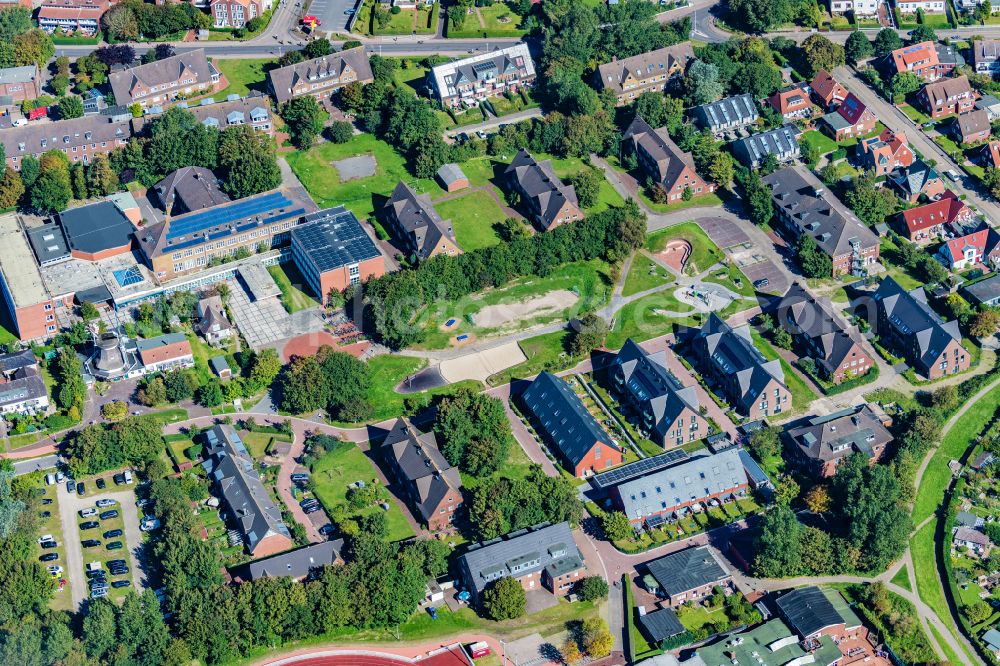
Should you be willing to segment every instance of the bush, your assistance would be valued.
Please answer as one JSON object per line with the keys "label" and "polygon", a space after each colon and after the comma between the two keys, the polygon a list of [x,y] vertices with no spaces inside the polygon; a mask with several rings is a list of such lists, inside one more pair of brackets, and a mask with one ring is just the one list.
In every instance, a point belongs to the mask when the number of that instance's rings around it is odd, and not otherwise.
{"label": "bush", "polygon": [[121,401],[114,401],[103,405],[102,404],[101,411],[102,417],[108,421],[114,422],[125,418],[128,414],[128,405]]}
{"label": "bush", "polygon": [[609,587],[607,582],[600,576],[588,576],[579,582],[577,588],[577,592],[581,600],[590,601],[607,598],[609,593]]}
{"label": "bush", "polygon": [[483,609],[489,618],[497,621],[517,618],[523,616],[526,611],[526,594],[519,581],[511,577],[504,577],[492,583],[483,593]]}
{"label": "bush", "polygon": [[348,142],[354,136],[353,126],[350,122],[344,121],[334,121],[329,127],[327,131],[327,136],[332,143],[341,144]]}
{"label": "bush", "polygon": [[396,15],[400,14],[402,10],[399,6],[393,6],[390,11],[392,15]]}
{"label": "bush", "polygon": [[75,425],[76,421],[65,415],[58,414],[54,414],[47,417],[44,422],[46,427],[50,430],[56,431],[65,429]]}

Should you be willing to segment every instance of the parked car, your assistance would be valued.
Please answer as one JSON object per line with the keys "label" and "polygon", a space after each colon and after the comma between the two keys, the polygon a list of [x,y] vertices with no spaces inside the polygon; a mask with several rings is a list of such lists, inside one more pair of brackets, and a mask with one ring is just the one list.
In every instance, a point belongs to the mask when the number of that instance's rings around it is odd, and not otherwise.
{"label": "parked car", "polygon": [[76,490],[76,485],[74,480],[70,479],[66,481],[66,488],[67,492],[73,494]]}
{"label": "parked car", "polygon": [[121,473],[113,475],[113,480],[116,485],[125,485],[125,479],[123,474]]}
{"label": "parked car", "polygon": [[291,481],[295,483],[304,483],[308,481],[311,475],[304,473],[295,473],[290,476]]}
{"label": "parked car", "polygon": [[107,574],[103,569],[87,570],[86,575],[88,579],[107,579]]}
{"label": "parked car", "polygon": [[107,539],[109,538],[113,538],[122,536],[123,532],[121,529],[115,529],[104,532],[103,537]]}
{"label": "parked car", "polygon": [[41,562],[48,562],[58,560],[59,556],[57,553],[45,553],[38,557]]}
{"label": "parked car", "polygon": [[89,539],[81,541],[83,548],[91,548],[99,546],[101,542],[95,539]]}
{"label": "parked car", "polygon": [[39,514],[40,518],[45,519],[49,518],[51,516],[51,512],[46,510],[47,511],[41,511]]}
{"label": "parked car", "polygon": [[86,521],[80,524],[80,530],[86,530],[93,529],[99,527],[100,523],[97,521]]}
{"label": "parked car", "polygon": [[51,505],[54,501],[50,498],[46,498],[41,500],[41,504],[44,505]]}
{"label": "parked car", "polygon": [[765,287],[769,285],[769,278],[763,278],[757,280],[753,282],[753,288],[758,289]]}
{"label": "parked car", "polygon": [[118,550],[123,548],[123,545],[121,541],[114,541],[106,544],[106,550]]}
{"label": "parked car", "polygon": [[85,483],[80,481],[77,485],[77,490],[78,496],[84,496],[85,494]]}
{"label": "parked car", "polygon": [[63,572],[63,567],[59,565],[51,565],[47,567],[48,572],[54,576],[56,576]]}
{"label": "parked car", "polygon": [[129,568],[126,566],[121,567],[117,567],[109,569],[110,573],[114,576],[118,576],[126,574],[129,572]]}
{"label": "parked car", "polygon": [[314,504],[316,505],[311,505],[303,510],[305,514],[310,514],[320,510],[322,507],[318,504]]}
{"label": "parked car", "polygon": [[146,518],[141,521],[140,529],[143,531],[150,531],[156,529],[160,526],[160,521],[155,518]]}
{"label": "parked car", "polygon": [[327,536],[331,534],[336,530],[332,523],[327,523],[319,528],[318,531],[319,535]]}
{"label": "parked car", "polygon": [[53,540],[45,541],[40,544],[42,549],[53,549],[58,547],[57,541]]}
{"label": "parked car", "polygon": [[92,591],[91,596],[92,599],[102,598],[108,596],[108,591],[109,590],[105,589],[98,590]]}
{"label": "parked car", "polygon": [[111,510],[100,513],[100,520],[105,520],[117,518],[120,515],[118,510]]}
{"label": "parked car", "polygon": [[92,507],[82,509],[78,511],[80,517],[84,518],[88,518],[97,515],[97,510]]}
{"label": "parked car", "polygon": [[96,501],[96,506],[100,508],[112,507],[117,505],[117,501],[113,499],[104,498]]}
{"label": "parked car", "polygon": [[301,501],[300,504],[303,508],[320,503],[318,500],[314,498],[308,498]]}
{"label": "parked car", "polygon": [[106,563],[109,567],[116,566],[124,566],[127,562],[123,559],[113,559],[115,560],[110,560]]}
{"label": "parked car", "polygon": [[96,483],[97,488],[102,490],[106,488],[106,481],[102,478],[98,478],[95,483]]}
{"label": "parked car", "polygon": [[127,587],[131,585],[131,581],[125,579],[122,580],[116,580],[111,583],[111,587],[116,588],[122,588]]}
{"label": "parked car", "polygon": [[41,536],[37,540],[39,544],[49,541],[53,541],[53,536],[50,534],[46,534]]}

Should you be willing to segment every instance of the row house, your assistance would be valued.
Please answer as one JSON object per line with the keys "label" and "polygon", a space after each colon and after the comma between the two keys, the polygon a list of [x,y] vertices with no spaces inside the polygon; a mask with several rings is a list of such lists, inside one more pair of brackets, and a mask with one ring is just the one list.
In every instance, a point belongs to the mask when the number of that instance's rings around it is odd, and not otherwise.
{"label": "row house", "polygon": [[665,127],[654,130],[642,117],[637,115],[622,137],[622,153],[634,152],[637,157],[639,165],[643,172],[651,178],[666,191],[668,200],[672,202],[680,201],[687,189],[695,196],[715,191],[717,185],[706,181],[695,171],[693,159],[689,153],[685,153],[672,141]]}
{"label": "row house", "polygon": [[125,146],[128,140],[133,134],[132,125],[129,119],[120,119],[102,115],[94,115],[79,118],[43,123],[32,123],[25,126],[8,128],[0,132],[0,141],[4,146],[7,164],[15,170],[20,170],[24,157],[31,155],[37,158],[49,150],[61,150],[71,162],[80,162],[86,165],[98,155],[104,155],[116,148]]}
{"label": "row house", "polygon": [[976,96],[971,87],[967,76],[963,75],[958,77],[946,79],[925,85],[917,94],[918,99],[927,114],[935,119],[952,114],[962,114],[972,111],[976,100]]}
{"label": "row house", "polygon": [[902,14],[916,14],[919,10],[926,14],[940,14],[946,12],[946,2],[943,0],[897,0],[896,7]]}
{"label": "row house", "polygon": [[536,74],[535,65],[526,43],[520,43],[512,46],[433,67],[426,76],[430,88],[444,106],[454,109],[476,106],[483,100],[509,92],[515,93],[534,84]]}
{"label": "row house", "polygon": [[825,190],[823,185],[812,172],[801,166],[785,168],[767,176],[762,180],[772,188],[772,200],[776,213],[776,220],[790,238],[796,240],[804,233],[814,238],[819,248],[832,259],[832,277],[849,274],[859,276],[867,275],[868,270],[879,261],[879,239],[834,194]]}
{"label": "row house", "polygon": [[965,270],[982,264],[992,270],[1000,266],[1000,234],[988,226],[974,232],[947,239],[938,250],[937,257],[949,270],[956,272]]}
{"label": "row house", "polygon": [[268,80],[270,91],[280,105],[296,97],[311,95],[319,99],[329,98],[332,93],[345,86],[357,82],[362,84],[371,83],[374,79],[367,53],[364,47],[360,46],[268,71]]}
{"label": "row house", "polygon": [[106,0],[45,0],[37,11],[36,18],[39,27],[46,32],[52,33],[58,30],[65,34],[78,34],[88,36],[96,35],[100,30],[101,18],[110,7],[110,2]]}
{"label": "row house", "polygon": [[258,0],[211,0],[209,11],[213,19],[215,28],[242,28],[251,20],[263,14],[266,10]]}
{"label": "row house", "polygon": [[873,172],[876,177],[885,176],[898,169],[907,169],[913,164],[915,157],[909,146],[905,133],[901,132],[895,133],[886,128],[878,137],[864,138],[858,141],[856,150],[858,158],[864,170]]}
{"label": "row house", "polygon": [[989,138],[991,133],[991,124],[988,112],[984,110],[974,110],[952,118],[947,129],[958,143],[964,145],[978,143]]}
{"label": "row house", "polygon": [[759,168],[770,155],[774,156],[779,164],[791,161],[798,158],[802,152],[797,139],[799,131],[793,124],[784,126],[739,139],[730,145],[734,156],[747,167],[754,169]]}
{"label": "row house", "polygon": [[898,232],[909,241],[924,245],[932,240],[945,237],[953,225],[963,226],[975,218],[975,212],[969,207],[953,192],[948,190],[937,200],[904,211],[894,218]]}
{"label": "row house", "polygon": [[274,129],[270,108],[271,103],[269,98],[258,93],[254,93],[243,99],[234,96],[226,101],[198,105],[187,109],[205,126],[216,128],[221,131],[233,126],[246,125],[253,127],[257,131],[273,137]]}
{"label": "row house", "polygon": [[864,137],[875,129],[877,123],[877,119],[874,113],[852,93],[849,93],[837,109],[823,116],[820,122],[820,127],[838,143],[847,139]]}
{"label": "row house", "polygon": [[755,124],[759,117],[757,106],[750,94],[743,94],[729,97],[707,104],[694,107],[691,112],[692,117],[699,126],[710,131],[717,136],[730,132],[735,132]]}
{"label": "row house", "polygon": [[633,101],[644,92],[663,92],[671,78],[682,76],[688,65],[695,58],[692,46],[689,42],[685,42],[649,52],[599,65],[595,74],[597,88],[601,90],[610,89],[615,95],[618,107]]}
{"label": "row house", "polygon": [[529,211],[531,216],[545,231],[569,222],[581,219],[585,216],[580,208],[574,187],[564,183],[555,173],[549,160],[538,162],[522,147],[504,173],[504,178],[508,188],[519,194],[522,203]]}
{"label": "row house", "polygon": [[792,121],[808,117],[812,113],[811,89],[808,84],[801,82],[784,88],[776,92],[766,99],[767,103],[787,121]]}
{"label": "row house", "polygon": [[[890,77],[896,73],[909,72],[914,74],[926,82],[931,82],[948,75],[953,71],[958,62],[954,53],[943,48],[939,49],[934,42],[927,41],[904,47],[893,51],[882,60],[881,67]],[[940,57],[943,53],[947,56],[944,61]]]}
{"label": "row house", "polygon": [[207,60],[203,49],[197,49],[160,60],[124,69],[110,74],[109,80],[117,105],[128,106],[136,102],[143,107],[165,107],[179,97],[188,97],[200,92],[208,91],[221,82],[221,76],[217,69]]}
{"label": "row house", "polygon": [[0,97],[9,97],[14,104],[22,101],[35,99],[40,96],[42,86],[37,65],[32,64],[27,66],[6,68],[0,69]]}
{"label": "row house", "polygon": [[877,16],[878,8],[881,0],[830,0],[830,11],[834,14],[845,14],[850,12],[857,16]]}

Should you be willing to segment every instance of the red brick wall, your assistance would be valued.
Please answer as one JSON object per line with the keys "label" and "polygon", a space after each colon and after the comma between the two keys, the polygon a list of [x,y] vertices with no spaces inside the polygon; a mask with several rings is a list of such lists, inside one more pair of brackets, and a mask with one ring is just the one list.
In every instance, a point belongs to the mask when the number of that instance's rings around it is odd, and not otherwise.
{"label": "red brick wall", "polygon": [[[613,466],[621,464],[622,460],[621,451],[611,446],[598,442],[590,450],[578,463],[574,471],[575,475],[579,478],[589,474],[603,471]],[[600,456],[595,455],[600,448]]]}
{"label": "red brick wall", "polygon": [[[331,288],[341,292],[350,285],[350,277],[348,267],[344,266],[320,275],[320,282],[322,290],[321,298],[326,305]],[[385,274],[385,260],[381,256],[361,262],[359,267],[361,283],[370,277],[379,277]]]}
{"label": "red brick wall", "polygon": [[[444,496],[436,509],[434,514],[428,521],[428,526],[431,531],[437,531],[447,529],[452,525],[452,521],[462,503],[462,494],[452,489]],[[444,512],[440,512],[443,508]]]}
{"label": "red brick wall", "polygon": [[[46,302],[30,306],[18,308],[16,313],[18,334],[21,340],[29,340],[54,336],[58,330],[48,331],[48,325],[56,326],[54,304]],[[53,305],[51,310],[45,310],[45,304]],[[46,321],[49,314],[53,317],[52,321]]]}
{"label": "red brick wall", "polygon": [[131,241],[129,244],[114,248],[109,248],[100,252],[92,253],[83,252],[76,250],[71,250],[71,255],[76,258],[88,261],[100,261],[111,257],[130,252],[132,248]]}

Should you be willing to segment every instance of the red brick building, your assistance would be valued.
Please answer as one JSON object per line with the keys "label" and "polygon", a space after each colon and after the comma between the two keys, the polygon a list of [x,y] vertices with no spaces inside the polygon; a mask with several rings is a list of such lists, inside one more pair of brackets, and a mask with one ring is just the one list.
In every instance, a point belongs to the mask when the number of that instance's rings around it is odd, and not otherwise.
{"label": "red brick building", "polygon": [[31,100],[40,96],[42,84],[39,78],[38,66],[34,65],[0,69],[0,95],[11,97],[15,104],[25,100]]}
{"label": "red brick building", "polygon": [[256,0],[211,0],[210,7],[210,12],[216,28],[241,28],[252,19],[262,15],[264,10],[261,3]]}
{"label": "red brick building", "polygon": [[886,68],[890,76],[896,73],[909,72],[928,82],[934,81],[950,74],[957,64],[953,62],[941,63],[936,45],[931,40],[895,50],[886,58],[887,64]]}
{"label": "red brick building", "polygon": [[915,158],[913,152],[909,147],[905,133],[901,132],[895,133],[886,128],[879,136],[859,140],[857,147],[857,152],[865,169],[874,172],[876,177],[885,175],[897,169],[905,169],[911,166]]}
{"label": "red brick building", "polygon": [[945,79],[925,85],[917,94],[918,99],[927,114],[932,118],[936,119],[951,114],[962,114],[972,111],[975,105],[976,96],[971,87],[967,76],[963,75],[958,77]]}
{"label": "red brick building", "polygon": [[937,200],[902,212],[896,218],[898,232],[912,242],[923,244],[946,235],[946,226],[955,223],[961,224],[971,221],[975,216],[974,211],[970,208],[949,189]]}
{"label": "red brick building", "polygon": [[670,202],[682,201],[687,190],[695,197],[715,191],[716,185],[705,180],[696,172],[692,156],[682,151],[668,135],[666,128],[653,129],[641,116],[637,116],[622,137],[622,152],[634,152],[642,170],[659,185],[664,189]]}

